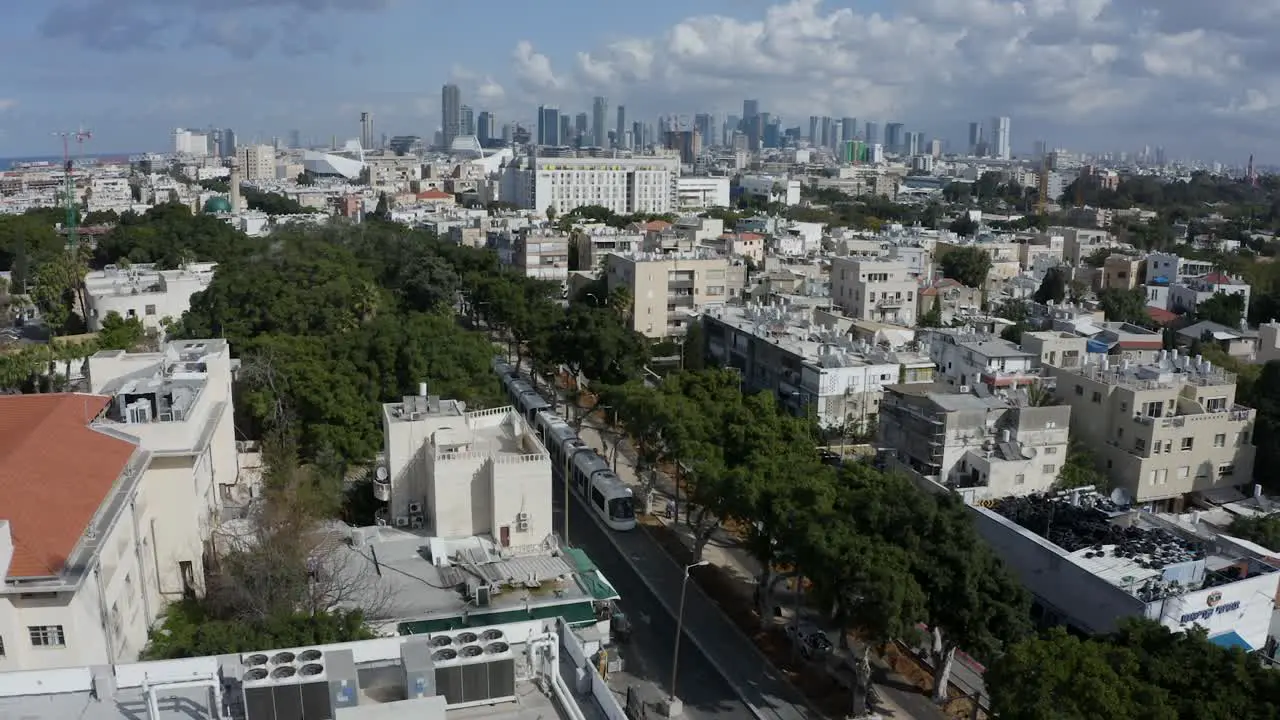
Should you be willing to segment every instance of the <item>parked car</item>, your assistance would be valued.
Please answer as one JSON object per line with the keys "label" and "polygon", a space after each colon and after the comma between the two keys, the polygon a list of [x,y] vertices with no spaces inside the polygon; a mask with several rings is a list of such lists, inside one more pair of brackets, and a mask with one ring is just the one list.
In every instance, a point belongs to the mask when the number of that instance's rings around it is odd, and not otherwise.
{"label": "parked car", "polygon": [[825,632],[811,623],[801,622],[799,623],[788,623],[785,628],[785,633],[790,640],[797,645],[802,656],[808,659],[821,656],[831,651],[833,646]]}

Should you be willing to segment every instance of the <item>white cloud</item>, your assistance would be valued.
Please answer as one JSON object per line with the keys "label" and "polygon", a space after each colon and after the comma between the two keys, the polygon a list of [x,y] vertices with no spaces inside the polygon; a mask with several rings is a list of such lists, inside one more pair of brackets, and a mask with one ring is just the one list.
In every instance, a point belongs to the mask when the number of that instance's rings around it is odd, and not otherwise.
{"label": "white cloud", "polygon": [[18,100],[10,98],[0,98],[0,112],[4,112],[12,109],[18,106]]}
{"label": "white cloud", "polygon": [[[530,42],[519,42],[513,54],[515,76],[530,98],[580,105],[597,93],[651,112],[712,110],[735,113],[744,98],[759,98],[762,108],[802,126],[810,113],[885,121],[899,120],[924,131],[958,138],[963,124],[998,114],[1013,117],[1015,145],[1027,149],[1035,138],[1101,150],[1160,142],[1202,151],[1206,141],[1262,143],[1266,136],[1234,137],[1221,123],[1243,117],[1241,131],[1280,119],[1280,82],[1270,78],[1280,52],[1270,40],[1280,28],[1280,4],[1274,0],[1216,0],[1207,3],[1166,0],[899,0],[884,14],[841,8],[821,0],[780,0],[758,17],[692,16],[654,35],[622,39],[599,46],[554,50],[555,62]],[[1218,123],[1211,139],[1190,131],[1208,120]]]}

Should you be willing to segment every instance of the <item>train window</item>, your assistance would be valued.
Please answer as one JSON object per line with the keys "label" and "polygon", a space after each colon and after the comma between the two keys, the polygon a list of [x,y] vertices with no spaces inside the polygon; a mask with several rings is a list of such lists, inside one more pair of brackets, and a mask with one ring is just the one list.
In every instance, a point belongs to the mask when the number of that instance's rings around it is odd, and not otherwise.
{"label": "train window", "polygon": [[592,502],[597,506],[603,510],[605,507],[605,498],[603,494],[600,490],[593,488],[591,494]]}
{"label": "train window", "polygon": [[613,499],[609,501],[609,515],[611,519],[618,520],[629,520],[634,519],[635,515],[633,498],[629,497],[622,497]]}

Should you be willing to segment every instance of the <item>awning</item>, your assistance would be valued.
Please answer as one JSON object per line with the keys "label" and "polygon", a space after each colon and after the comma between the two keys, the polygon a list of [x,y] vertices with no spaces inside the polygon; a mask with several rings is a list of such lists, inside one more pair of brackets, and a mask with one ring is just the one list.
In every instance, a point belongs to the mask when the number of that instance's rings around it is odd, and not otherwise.
{"label": "awning", "polygon": [[1235,631],[1229,631],[1208,639],[1213,643],[1225,649],[1238,648],[1243,650],[1247,653],[1251,652],[1255,649],[1247,642]]}

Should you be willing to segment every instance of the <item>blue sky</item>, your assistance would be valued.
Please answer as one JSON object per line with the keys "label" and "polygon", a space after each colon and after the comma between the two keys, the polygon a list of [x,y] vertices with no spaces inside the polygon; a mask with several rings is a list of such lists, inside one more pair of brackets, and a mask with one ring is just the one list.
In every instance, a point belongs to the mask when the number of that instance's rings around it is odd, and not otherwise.
{"label": "blue sky", "polygon": [[455,80],[472,107],[496,111],[500,121],[532,120],[537,102],[558,103],[564,111],[586,110],[597,93],[626,104],[632,118],[652,119],[659,114],[738,111],[744,97],[759,97],[761,107],[805,128],[810,113],[907,123],[908,129],[960,141],[968,121],[1010,115],[1015,152],[1043,139],[1053,146],[1102,151],[1165,145],[1171,153],[1241,162],[1252,151],[1267,160],[1271,130],[1280,118],[1280,80],[1271,72],[1280,54],[1272,49],[1280,17],[1254,0],[898,0],[827,2],[812,0],[712,0],[593,3],[576,0],[471,4],[410,0],[58,0],[22,4],[9,1],[0,24],[0,61],[7,70],[0,86],[0,156],[54,154],[61,148],[49,132],[83,125],[93,130],[92,153],[167,149],[171,127],[230,126],[244,142],[285,135],[294,127],[310,138],[355,137],[361,110],[374,112],[377,132],[428,134],[438,126],[440,85]]}

